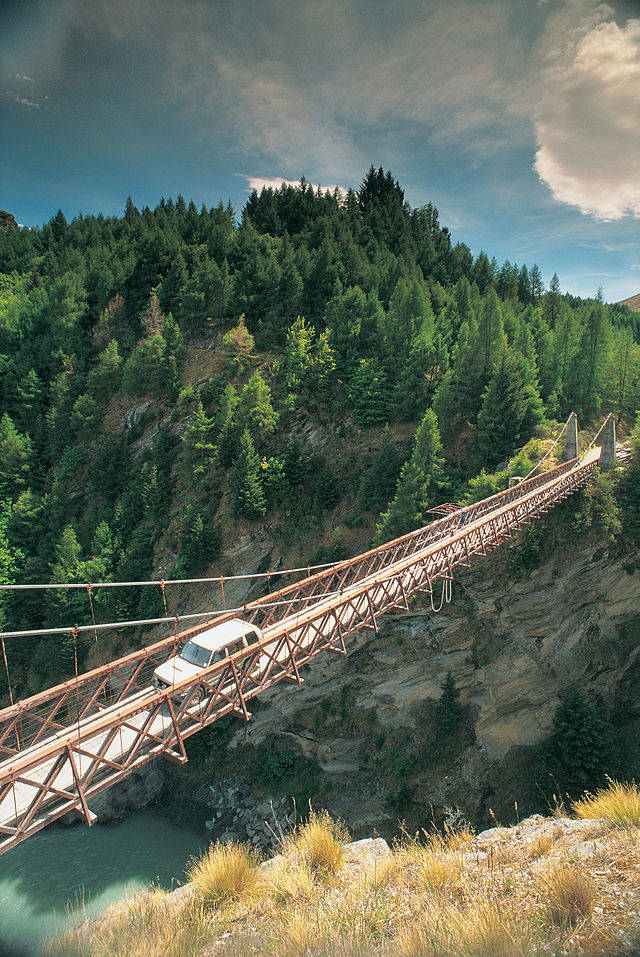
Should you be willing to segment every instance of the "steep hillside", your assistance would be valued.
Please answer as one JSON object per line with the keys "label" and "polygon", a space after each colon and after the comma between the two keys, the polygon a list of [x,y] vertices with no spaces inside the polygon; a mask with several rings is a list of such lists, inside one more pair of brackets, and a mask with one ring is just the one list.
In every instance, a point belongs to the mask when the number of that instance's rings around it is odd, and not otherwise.
{"label": "steep hillside", "polygon": [[625,306],[633,310],[633,311],[640,312],[640,294],[631,297],[620,302],[620,305]]}

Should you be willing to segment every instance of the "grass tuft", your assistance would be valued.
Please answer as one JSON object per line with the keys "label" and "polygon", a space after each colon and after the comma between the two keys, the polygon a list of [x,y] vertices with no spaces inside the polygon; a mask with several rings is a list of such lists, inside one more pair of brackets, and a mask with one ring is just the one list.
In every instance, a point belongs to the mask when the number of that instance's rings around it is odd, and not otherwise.
{"label": "grass tuft", "polygon": [[514,957],[529,952],[525,925],[519,925],[495,902],[487,899],[478,901],[465,908],[460,908],[441,898],[428,902],[420,920],[400,938],[400,953],[410,957],[444,957],[448,955],[460,957]]}
{"label": "grass tuft", "polygon": [[266,892],[270,898],[279,903],[289,903],[300,901],[310,900],[314,893],[315,885],[313,874],[309,867],[304,863],[295,864],[286,857],[275,866],[269,869],[263,877],[263,884]]}
{"label": "grass tuft", "polygon": [[554,836],[551,834],[539,834],[534,838],[529,847],[530,857],[535,860],[536,860],[545,855],[552,847],[554,843]]}
{"label": "grass tuft", "polygon": [[572,808],[577,817],[583,819],[604,819],[615,825],[626,828],[633,826],[640,827],[640,788],[633,782],[629,783],[610,781],[609,786],[592,794],[588,793],[573,803]]}
{"label": "grass tuft", "polygon": [[215,906],[252,895],[257,891],[259,880],[258,866],[259,860],[257,853],[248,846],[240,844],[221,845],[215,843],[198,859],[193,861],[188,870],[188,877],[193,883],[197,896],[205,905]]}
{"label": "grass tuft", "polygon": [[552,868],[539,878],[538,885],[542,896],[547,917],[553,924],[572,927],[592,916],[594,904],[594,889],[592,880],[589,876],[572,867],[560,865]]}
{"label": "grass tuft", "polygon": [[323,872],[327,874],[335,874],[342,868],[344,861],[344,844],[349,838],[346,828],[339,822],[333,820],[326,811],[319,812],[311,811],[307,822],[297,827],[293,834],[287,841],[284,849],[285,855],[297,859],[307,866],[312,873]]}
{"label": "grass tuft", "polygon": [[459,860],[452,854],[435,850],[435,845],[433,841],[425,845],[416,840],[410,840],[399,847],[394,855],[399,870],[405,872],[404,882],[410,882],[421,888],[440,891],[459,883],[461,874],[461,868]]}

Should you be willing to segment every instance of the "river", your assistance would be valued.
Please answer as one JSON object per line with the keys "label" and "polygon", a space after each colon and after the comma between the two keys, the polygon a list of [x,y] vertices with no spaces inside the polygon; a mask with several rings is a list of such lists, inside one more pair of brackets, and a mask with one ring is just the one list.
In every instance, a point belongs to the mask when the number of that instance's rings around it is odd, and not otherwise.
{"label": "river", "polygon": [[204,838],[193,829],[174,825],[161,817],[148,813],[138,813],[118,824],[105,826],[52,827],[35,835],[0,858],[0,955],[32,954],[45,939],[60,932],[71,923],[102,911],[115,901],[153,881],[166,889],[185,880],[184,871],[189,858],[204,845]]}

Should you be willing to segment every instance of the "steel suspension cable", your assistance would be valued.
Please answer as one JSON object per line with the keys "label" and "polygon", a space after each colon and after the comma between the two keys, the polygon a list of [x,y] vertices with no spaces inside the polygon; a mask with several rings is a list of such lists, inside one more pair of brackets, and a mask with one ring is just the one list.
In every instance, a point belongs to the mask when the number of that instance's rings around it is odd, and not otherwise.
{"label": "steel suspension cable", "polygon": [[[86,589],[90,584],[92,588],[106,588],[158,586],[206,583],[221,583],[221,576],[213,577],[191,578],[160,580],[150,580],[119,582],[108,581],[55,583],[15,584],[0,584],[0,590],[37,590],[60,589]],[[266,578],[270,581],[271,576],[282,576],[304,572],[309,578],[311,571],[330,568],[341,563],[337,562],[329,562],[320,564],[294,568],[275,570],[265,572],[223,576],[224,581],[240,581]]]}
{"label": "steel suspension cable", "polygon": [[[226,613],[236,613],[246,611],[246,605],[223,609],[214,609],[203,612],[183,615],[137,620],[111,622],[79,626],[76,629],[78,633],[90,631],[96,629],[101,631],[124,627],[134,627],[147,626],[172,622],[177,618],[182,621],[212,617]],[[72,634],[75,626],[62,626],[53,628],[5,632],[0,633],[0,638],[40,637],[54,635]],[[283,599],[273,602],[264,602],[259,605],[260,609],[288,605],[292,605],[308,601],[310,596],[303,596],[299,598]],[[314,595],[313,599],[334,597],[340,593],[332,591]]]}

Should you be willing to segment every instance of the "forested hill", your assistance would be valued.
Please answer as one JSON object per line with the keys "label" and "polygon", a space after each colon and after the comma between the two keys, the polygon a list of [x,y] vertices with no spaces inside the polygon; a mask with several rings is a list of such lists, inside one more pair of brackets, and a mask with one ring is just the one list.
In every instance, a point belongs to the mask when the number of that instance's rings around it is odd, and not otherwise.
{"label": "forested hill", "polygon": [[[268,526],[281,554],[305,558],[337,557],[347,548],[331,530],[362,528],[361,541],[387,538],[427,521],[430,505],[459,496],[471,476],[497,466],[549,419],[561,420],[574,408],[584,425],[610,408],[628,417],[640,404],[640,317],[626,308],[561,295],[556,275],[545,290],[538,266],[499,265],[453,241],[433,205],[411,210],[392,174],[371,168],[358,192],[322,194],[307,184],[251,194],[238,223],[229,205],[198,209],[180,197],[139,211],[129,198],[123,217],[80,216],[69,223],[60,210],[42,229],[0,229],[0,496],[0,576],[6,581],[139,580],[203,572],[241,532]],[[18,694],[36,691],[72,668],[73,647],[50,639],[10,644],[9,657]],[[88,620],[87,595],[21,594],[0,606],[0,618],[14,628]],[[158,595],[130,591],[95,596],[96,615],[147,615],[160,610]],[[328,445],[311,441],[316,426],[333,437]]]}

